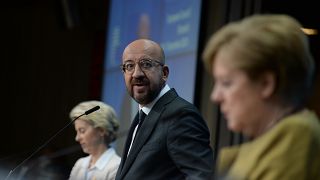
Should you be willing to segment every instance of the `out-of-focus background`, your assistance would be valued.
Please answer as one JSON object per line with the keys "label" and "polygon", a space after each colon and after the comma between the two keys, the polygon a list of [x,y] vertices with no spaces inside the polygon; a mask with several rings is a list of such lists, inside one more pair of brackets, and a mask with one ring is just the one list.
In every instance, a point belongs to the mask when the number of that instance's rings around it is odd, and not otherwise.
{"label": "out-of-focus background", "polygon": [[[309,35],[310,45],[318,67],[320,59],[320,40],[319,36],[320,26],[320,15],[315,0],[294,1],[284,0],[190,0],[186,1],[176,0],[159,0],[155,1],[141,0],[137,1],[125,0],[45,0],[17,0],[3,2],[0,10],[1,62],[1,83],[0,178],[6,177],[9,171],[17,167],[11,176],[17,179],[67,179],[75,160],[84,155],[74,139],[75,133],[73,126],[69,126],[28,160],[23,162],[27,158],[70,121],[68,115],[71,108],[81,101],[93,99],[102,100],[112,105],[116,110],[122,126],[118,141],[114,144],[120,156],[126,135],[126,130],[129,126],[131,118],[136,112],[136,105],[126,94],[119,65],[122,51],[125,45],[136,38],[150,38],[160,43],[165,49],[167,56],[167,62],[171,68],[169,80],[169,85],[176,88],[179,94],[197,106],[203,114],[211,132],[211,143],[215,150],[215,155],[220,147],[241,142],[244,137],[227,131],[218,109],[208,98],[212,87],[212,79],[203,69],[200,56],[208,37],[223,25],[231,21],[240,19],[246,16],[257,13],[285,13],[296,17],[302,24],[306,28],[314,29],[317,34]],[[320,115],[320,88],[319,70],[317,70],[316,85],[308,105]]]}

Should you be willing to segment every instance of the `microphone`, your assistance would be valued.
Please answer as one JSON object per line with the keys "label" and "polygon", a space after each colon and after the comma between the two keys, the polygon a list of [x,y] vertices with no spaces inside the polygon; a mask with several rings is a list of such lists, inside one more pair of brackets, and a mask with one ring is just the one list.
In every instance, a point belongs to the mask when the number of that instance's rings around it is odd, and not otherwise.
{"label": "microphone", "polygon": [[101,108],[99,107],[101,106],[96,106],[86,111],[85,112],[84,114],[86,115],[90,114],[95,111]]}
{"label": "microphone", "polygon": [[65,129],[73,123],[74,121],[83,116],[86,115],[90,114],[100,109],[100,106],[96,106],[86,111],[82,114],[73,119],[72,121],[67,124],[57,132],[50,138],[44,143],[39,147],[25,159],[19,164],[14,168],[11,170],[10,171],[5,179],[6,180],[8,180],[15,170],[19,168],[21,166],[32,157],[38,152],[42,149],[58,135]]}

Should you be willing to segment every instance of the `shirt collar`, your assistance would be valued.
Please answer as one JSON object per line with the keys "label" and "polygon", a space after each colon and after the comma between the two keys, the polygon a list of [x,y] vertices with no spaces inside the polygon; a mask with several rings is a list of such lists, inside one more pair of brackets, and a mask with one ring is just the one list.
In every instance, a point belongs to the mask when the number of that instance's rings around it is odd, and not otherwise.
{"label": "shirt collar", "polygon": [[139,110],[143,109],[142,110],[146,115],[148,115],[154,105],[164,94],[170,90],[170,88],[168,84],[166,84],[162,89],[156,98],[150,103],[142,107],[139,103]]}
{"label": "shirt collar", "polygon": [[99,158],[96,162],[93,168],[99,168],[97,169],[102,170],[110,160],[113,155],[115,154],[115,150],[112,148],[110,148],[104,152]]}

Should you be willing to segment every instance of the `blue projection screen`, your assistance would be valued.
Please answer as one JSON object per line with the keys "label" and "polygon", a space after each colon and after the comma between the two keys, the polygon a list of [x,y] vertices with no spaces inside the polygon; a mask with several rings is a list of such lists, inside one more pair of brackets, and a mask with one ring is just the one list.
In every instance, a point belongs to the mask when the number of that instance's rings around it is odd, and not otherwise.
{"label": "blue projection screen", "polygon": [[110,11],[106,41],[103,84],[102,96],[102,100],[114,107],[120,119],[131,119],[133,114],[137,113],[137,107],[127,93],[122,72],[120,68],[122,53],[127,44],[136,39],[141,38],[147,38],[155,41],[161,44],[164,49],[166,56],[166,63],[169,67],[170,72],[168,82],[169,86],[176,89],[179,95],[192,103],[194,94],[196,73],[198,40],[201,0],[111,0]]}

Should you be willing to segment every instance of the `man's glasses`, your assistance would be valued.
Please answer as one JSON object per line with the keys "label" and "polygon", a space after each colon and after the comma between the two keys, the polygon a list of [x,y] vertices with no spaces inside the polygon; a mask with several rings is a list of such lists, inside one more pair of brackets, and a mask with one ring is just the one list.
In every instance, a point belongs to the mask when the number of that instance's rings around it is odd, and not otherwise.
{"label": "man's glasses", "polygon": [[125,62],[124,64],[120,65],[120,69],[121,68],[123,72],[128,73],[133,73],[135,68],[136,64],[138,64],[140,68],[143,72],[149,71],[154,67],[158,65],[163,66],[164,64],[158,61],[153,61],[149,59],[140,59],[138,63],[134,63],[136,62],[130,60]]}

